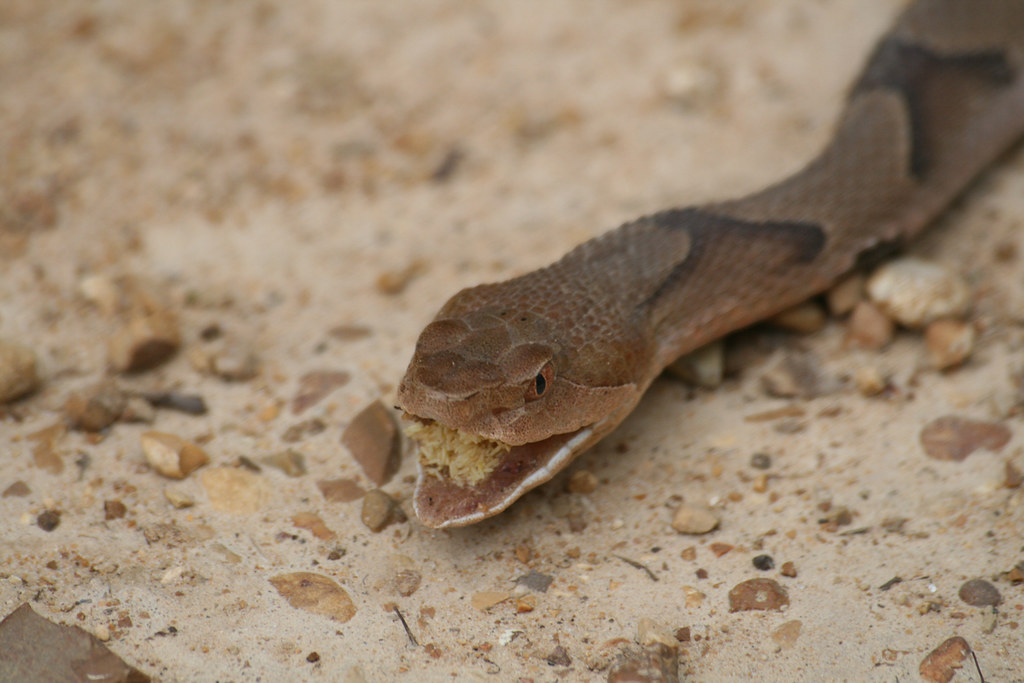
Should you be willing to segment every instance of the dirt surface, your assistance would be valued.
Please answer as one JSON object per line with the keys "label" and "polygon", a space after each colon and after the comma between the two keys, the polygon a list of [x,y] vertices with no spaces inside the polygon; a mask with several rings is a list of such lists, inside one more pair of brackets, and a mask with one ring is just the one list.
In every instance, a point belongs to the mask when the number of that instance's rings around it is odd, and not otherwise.
{"label": "dirt surface", "polygon": [[[4,0],[0,19],[0,337],[35,349],[42,381],[37,393],[0,409],[0,547],[0,616],[27,602],[46,618],[93,632],[129,664],[163,681],[605,680],[609,663],[646,618],[679,641],[684,680],[917,680],[922,659],[952,636],[964,637],[987,680],[1023,680],[1024,588],[1010,571],[1024,559],[1024,496],[1010,474],[1023,469],[1020,372],[1024,364],[1024,260],[1015,256],[1024,219],[1024,153],[1010,154],[913,251],[957,269],[972,284],[977,347],[964,367],[942,373],[928,369],[920,333],[901,332],[882,352],[848,349],[841,319],[807,337],[760,330],[739,343],[740,371],[715,390],[695,390],[672,378],[657,381],[634,415],[599,446],[497,518],[467,529],[431,532],[412,516],[413,456],[383,486],[409,517],[373,533],[361,519],[362,501],[327,500],[317,482],[348,478],[374,489],[341,441],[342,429],[371,401],[390,402],[419,330],[458,288],[527,272],[619,222],[668,206],[738,195],[795,170],[826,140],[848,82],[901,3],[895,0],[457,2],[453,0],[250,3]],[[177,321],[183,342],[176,356],[154,369],[129,375],[109,371],[107,343],[120,323],[91,289],[126,276],[151,283]],[[113,373],[124,390],[198,393],[210,410],[201,416],[157,407],[152,424],[118,422],[93,435],[74,429],[28,438],[66,420],[65,401]],[[926,457],[919,437],[926,424],[951,413],[1010,430],[1009,444],[952,462]],[[761,385],[772,351],[811,350],[836,387],[813,399],[770,398]],[[147,465],[140,443],[149,429],[174,434],[202,448],[211,460],[179,482]],[[709,507],[721,523],[710,534],[682,535],[669,526],[680,504]],[[786,594],[764,611],[730,611],[730,606],[779,596],[742,594],[750,579],[773,579]],[[972,578],[988,581],[1002,598],[996,607],[968,605],[959,589]],[[881,395],[862,396],[850,378],[869,365],[888,380]],[[326,393],[293,404],[308,374],[330,372]],[[286,473],[262,460],[291,449],[304,458],[305,472]],[[594,474],[594,491],[567,492],[570,473]],[[980,680],[970,656],[954,680]]]}

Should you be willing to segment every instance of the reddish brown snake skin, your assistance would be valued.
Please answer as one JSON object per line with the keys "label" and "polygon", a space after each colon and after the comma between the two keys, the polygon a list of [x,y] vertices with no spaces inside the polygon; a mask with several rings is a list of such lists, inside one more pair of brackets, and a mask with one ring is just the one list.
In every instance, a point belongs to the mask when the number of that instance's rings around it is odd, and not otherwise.
{"label": "reddish brown snake skin", "polygon": [[639,218],[575,248],[554,264],[508,281],[471,287],[452,296],[422,333],[398,392],[398,405],[421,426],[421,448],[441,442],[473,462],[432,460],[423,455],[414,506],[421,521],[431,527],[467,525],[498,513],[531,488],[543,483],[623,421],[667,363],[721,336],[769,316],[826,289],[868,253],[908,241],[934,219],[980,173],[1024,134],[1024,0],[919,0],[911,4],[878,43],[852,87],[833,136],[823,151],[799,172],[763,190],[739,199],[666,211]]}

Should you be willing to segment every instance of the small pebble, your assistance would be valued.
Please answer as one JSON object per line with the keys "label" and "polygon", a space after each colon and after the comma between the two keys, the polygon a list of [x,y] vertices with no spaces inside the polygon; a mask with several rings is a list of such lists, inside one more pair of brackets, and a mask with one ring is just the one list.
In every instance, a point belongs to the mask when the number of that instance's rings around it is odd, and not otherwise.
{"label": "small pebble", "polygon": [[936,419],[926,425],[922,430],[919,437],[926,454],[930,457],[939,460],[960,462],[980,447],[992,451],[999,451],[1008,443],[1012,435],[1008,427],[1003,424],[985,422],[953,415],[948,415]]}
{"label": "small pebble", "polygon": [[205,470],[198,476],[205,490],[211,507],[216,511],[236,514],[254,514],[260,511],[270,497],[270,487],[262,476],[243,469],[231,467],[212,467]]}
{"label": "small pebble", "polygon": [[392,412],[379,401],[374,401],[355,416],[342,435],[342,442],[370,480],[378,486],[385,484],[392,478],[400,465],[400,442],[398,428]]}
{"label": "small pebble", "polygon": [[292,413],[298,415],[315,405],[332,392],[348,383],[350,379],[350,373],[343,371],[331,370],[309,371],[300,378],[298,390],[292,401]]}
{"label": "small pebble", "polygon": [[195,470],[209,462],[209,458],[205,451],[198,446],[181,438],[176,435],[157,431],[147,431],[140,436],[140,442],[144,455],[151,466],[164,476],[176,479],[183,479]]}
{"label": "small pebble", "polygon": [[306,661],[312,663],[316,663],[320,661],[320,655],[315,651],[309,653],[306,657]]}
{"label": "small pebble", "polygon": [[37,517],[36,522],[39,528],[48,532],[52,531],[60,524],[61,518],[61,512],[57,510],[47,509],[40,513]]}
{"label": "small pebble", "polygon": [[209,367],[211,372],[222,379],[233,382],[243,382],[252,379],[259,373],[260,365],[259,359],[253,350],[240,342],[236,341],[228,344],[209,358]]}
{"label": "small pebble", "polygon": [[609,669],[607,679],[608,683],[679,683],[678,666],[678,648],[660,643],[654,643],[649,645],[639,647],[631,646],[624,648],[618,655]]}
{"label": "small pebble", "polygon": [[766,470],[771,467],[771,456],[768,454],[763,452],[759,452],[752,455],[750,461],[750,466],[755,469]]}
{"label": "small pebble", "polygon": [[143,398],[156,408],[164,408],[174,410],[192,415],[203,415],[207,413],[207,406],[202,396],[193,394],[187,394],[174,391],[165,391],[163,392],[149,392],[142,394]]}
{"label": "small pebble", "polygon": [[155,421],[156,415],[156,411],[152,404],[140,396],[129,396],[119,417],[120,421],[128,423],[134,423],[151,424]]}
{"label": "small pebble", "polygon": [[957,366],[963,363],[973,353],[976,336],[973,325],[958,320],[942,319],[929,323],[925,330],[925,343],[930,364],[934,369],[943,370]]}
{"label": "small pebble", "polygon": [[784,606],[789,605],[789,598],[786,590],[772,579],[756,578],[739,583],[729,591],[729,598],[730,612],[757,610],[780,610]]}
{"label": "small pebble", "polygon": [[400,514],[400,509],[396,501],[383,491],[379,489],[374,489],[367,492],[363,499],[361,511],[361,520],[370,530],[377,533],[393,522],[404,521],[404,514]]}
{"label": "small pebble", "polygon": [[281,438],[285,443],[294,443],[323,432],[327,426],[323,420],[318,418],[312,418],[295,424],[286,429]]}
{"label": "small pebble", "polygon": [[902,258],[890,262],[880,267],[872,274],[867,283],[867,292],[870,297],[886,315],[905,327],[918,328],[942,317],[957,317],[965,313],[970,303],[970,289],[964,279],[957,273],[941,265],[913,258]]}
{"label": "small pebble", "polygon": [[709,65],[695,61],[688,61],[677,64],[661,77],[660,89],[666,98],[682,109],[689,110],[710,106],[723,88],[722,78],[716,69]]}
{"label": "small pebble", "polygon": [[797,572],[794,562],[788,561],[783,563],[780,570],[780,574],[785,577],[794,578],[797,576]]}
{"label": "small pebble", "polygon": [[770,318],[768,322],[785,330],[801,334],[808,334],[816,332],[824,328],[826,321],[825,311],[814,301],[808,301],[786,310]]}
{"label": "small pebble", "polygon": [[553,582],[554,578],[550,575],[532,570],[530,572],[517,578],[515,583],[524,586],[532,591],[542,593],[546,593],[548,589]]}
{"label": "small pebble", "polygon": [[422,580],[421,574],[415,570],[407,569],[397,571],[392,579],[392,583],[396,592],[403,597],[407,597],[416,592],[420,585]]}
{"label": "small pebble", "polygon": [[954,636],[943,642],[925,657],[921,662],[919,668],[919,673],[922,679],[928,683],[948,683],[965,662],[971,651],[970,646],[964,638],[959,636]]}
{"label": "small pebble", "polygon": [[481,611],[485,611],[503,602],[511,597],[507,591],[483,591],[475,593],[471,597],[471,605],[475,608]]}
{"label": "small pebble", "polygon": [[766,571],[773,569],[775,565],[773,558],[770,556],[762,553],[761,555],[755,556],[752,561],[754,567],[759,570]]}
{"label": "small pebble", "polygon": [[961,585],[958,595],[963,602],[976,607],[989,606],[996,606],[1002,602],[1002,597],[998,589],[991,583],[983,579],[973,579],[967,581]]}
{"label": "small pebble", "polygon": [[164,489],[164,497],[175,509],[183,509],[191,507],[195,504],[194,498],[188,494],[173,486],[169,486]]}
{"label": "small pebble", "polygon": [[28,496],[31,492],[29,487],[23,480],[17,480],[6,488],[0,496],[1,498],[14,497],[21,497]]}
{"label": "small pebble", "polygon": [[855,372],[854,377],[855,386],[860,394],[866,397],[876,396],[882,393],[886,388],[888,384],[885,378],[877,367],[873,365],[859,367]]}
{"label": "small pebble", "polygon": [[832,392],[839,388],[837,382],[825,374],[817,356],[809,352],[785,351],[778,355],[772,366],[761,377],[762,386],[767,394],[774,397],[787,398],[799,397],[808,399]]}
{"label": "small pebble", "polygon": [[667,371],[683,381],[696,386],[707,388],[715,388],[721,385],[724,377],[724,345],[720,340],[708,344],[679,358],[667,367]]}
{"label": "small pebble", "polygon": [[108,521],[111,520],[123,518],[127,512],[126,506],[119,500],[108,500],[104,502],[104,519]]}
{"label": "small pebble", "polygon": [[105,381],[82,392],[73,394],[64,404],[64,413],[74,428],[90,432],[101,431],[119,419],[126,407],[129,398],[114,381]]}
{"label": "small pebble", "polygon": [[783,624],[773,631],[771,635],[772,639],[780,648],[784,650],[792,648],[796,643],[802,629],[802,622],[799,620],[791,620]]}
{"label": "small pebble", "polygon": [[703,507],[683,505],[676,510],[671,525],[673,529],[680,533],[691,534],[705,534],[715,529],[719,525],[719,520],[711,510]]}
{"label": "small pebble", "polygon": [[37,372],[37,363],[35,353],[28,347],[18,344],[0,341],[0,405],[21,397],[35,390],[39,384],[39,378]]}
{"label": "small pebble", "polygon": [[293,449],[288,450],[260,458],[259,462],[263,464],[280,470],[290,477],[298,477],[306,474],[305,458],[303,454]]}
{"label": "small pebble", "polygon": [[329,617],[341,623],[349,621],[356,613],[357,609],[347,591],[327,576],[308,572],[297,572],[273,576],[268,580],[289,603],[292,607]]}
{"label": "small pebble", "polygon": [[846,336],[846,343],[854,347],[869,350],[878,350],[887,345],[892,339],[895,331],[893,322],[877,307],[865,301],[856,304],[847,323]]}
{"label": "small pebble", "polygon": [[108,356],[110,367],[119,372],[133,373],[149,369],[163,363],[176,353],[181,343],[178,319],[156,287],[134,279],[124,279],[119,283],[122,288],[121,297],[125,302],[122,308],[123,321],[121,326],[108,340]]}
{"label": "small pebble", "polygon": [[326,500],[333,502],[350,502],[363,497],[367,493],[355,480],[348,478],[333,480],[322,480],[317,482],[317,486]]}
{"label": "small pebble", "polygon": [[574,493],[588,494],[595,491],[598,485],[598,479],[593,473],[586,470],[578,470],[573,472],[568,481],[566,486],[567,492]]}
{"label": "small pebble", "polygon": [[572,661],[567,651],[561,645],[557,645],[554,649],[545,659],[549,665],[567,667],[571,665]]}
{"label": "small pebble", "polygon": [[851,312],[857,304],[863,300],[864,292],[864,276],[859,273],[855,273],[834,285],[826,294],[826,302],[830,313],[834,316],[842,316]]}

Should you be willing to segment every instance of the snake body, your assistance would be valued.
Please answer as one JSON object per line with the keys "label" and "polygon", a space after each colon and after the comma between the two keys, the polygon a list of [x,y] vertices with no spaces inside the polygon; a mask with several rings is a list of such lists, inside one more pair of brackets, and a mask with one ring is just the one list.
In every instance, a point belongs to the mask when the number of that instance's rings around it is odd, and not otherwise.
{"label": "snake body", "polygon": [[752,195],[733,200],[663,211],[631,222],[579,246],[551,265],[508,281],[464,289],[449,300],[422,333],[398,392],[398,403],[412,421],[423,453],[415,500],[417,515],[429,527],[467,525],[498,513],[531,488],[547,480],[624,420],[662,369],[683,354],[822,292],[871,253],[902,245],[932,221],[978,174],[1024,134],[1024,0],[919,0],[911,4],[878,43],[851,89],[833,137],[821,153],[799,172]]}

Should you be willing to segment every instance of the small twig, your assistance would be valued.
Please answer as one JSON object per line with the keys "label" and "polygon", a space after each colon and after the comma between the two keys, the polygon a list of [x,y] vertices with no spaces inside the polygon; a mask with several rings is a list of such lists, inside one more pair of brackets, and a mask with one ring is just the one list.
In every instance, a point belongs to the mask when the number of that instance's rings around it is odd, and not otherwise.
{"label": "small twig", "polygon": [[893,586],[904,581],[900,576],[895,576],[881,585],[878,589],[882,591],[887,591]]}
{"label": "small twig", "polygon": [[659,581],[659,579],[646,565],[626,557],[619,555],[613,555],[634,568],[641,569],[655,582]]}
{"label": "small twig", "polygon": [[393,610],[396,614],[400,620],[402,625],[404,628],[411,643],[415,647],[419,646],[418,642],[407,623],[404,617],[401,612],[397,606],[393,606]]}
{"label": "small twig", "polygon": [[970,651],[977,671],[980,679],[980,683],[985,683],[985,678],[980,668],[979,662],[975,652],[972,647]]}

